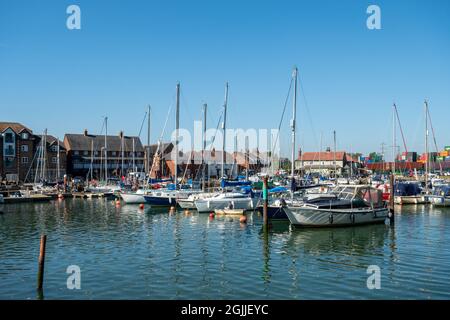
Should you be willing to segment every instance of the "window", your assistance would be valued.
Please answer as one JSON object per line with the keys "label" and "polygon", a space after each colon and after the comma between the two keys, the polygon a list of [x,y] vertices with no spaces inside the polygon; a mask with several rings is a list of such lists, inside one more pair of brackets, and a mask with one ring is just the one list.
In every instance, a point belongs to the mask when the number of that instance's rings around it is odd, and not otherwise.
{"label": "window", "polygon": [[29,157],[22,157],[21,161],[23,165],[24,164],[27,164],[29,159],[27,158]]}
{"label": "window", "polygon": [[5,147],[5,155],[10,156],[14,156],[15,154],[15,150],[13,146],[12,145],[8,145],[6,149]]}
{"label": "window", "polygon": [[29,137],[28,133],[24,132],[21,134],[21,138],[24,140],[27,140]]}
{"label": "window", "polygon": [[53,152],[57,152],[58,150],[58,146],[57,145],[53,145],[51,148],[52,153]]}
{"label": "window", "polygon": [[116,156],[116,152],[114,150],[112,153],[112,156]]}
{"label": "window", "polygon": [[79,151],[74,151],[74,155],[79,155]]}
{"label": "window", "polygon": [[57,163],[57,157],[52,157],[52,163]]}
{"label": "window", "polygon": [[94,155],[97,156],[98,156],[98,151],[94,151]]}
{"label": "window", "polygon": [[13,134],[11,133],[5,133],[4,138],[5,136],[5,143],[14,143]]}
{"label": "window", "polygon": [[28,145],[21,145],[21,151],[24,152],[28,152],[29,148],[28,150]]}
{"label": "window", "polygon": [[88,151],[84,151],[83,154],[85,156],[89,155],[88,154]]}

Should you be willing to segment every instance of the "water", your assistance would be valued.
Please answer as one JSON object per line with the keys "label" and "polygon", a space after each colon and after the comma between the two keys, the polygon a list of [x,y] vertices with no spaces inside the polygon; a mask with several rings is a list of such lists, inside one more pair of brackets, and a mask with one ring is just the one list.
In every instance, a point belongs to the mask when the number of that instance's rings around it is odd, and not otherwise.
{"label": "water", "polygon": [[[395,228],[379,225],[351,228],[317,229],[291,229],[288,223],[274,223],[269,235],[262,233],[262,218],[255,213],[250,214],[247,225],[240,224],[237,218],[216,218],[211,220],[207,214],[168,213],[167,209],[148,209],[141,211],[135,204],[116,207],[113,202],[101,199],[92,200],[70,199],[37,204],[5,205],[5,214],[0,215],[0,299],[36,299],[36,278],[40,233],[48,234],[45,271],[44,298],[51,299],[450,299],[450,210],[419,206],[403,207],[397,215]],[[369,290],[366,285],[368,265],[379,265],[381,272],[381,289]],[[81,290],[69,290],[66,283],[69,276],[65,271],[70,264],[81,268]]]}

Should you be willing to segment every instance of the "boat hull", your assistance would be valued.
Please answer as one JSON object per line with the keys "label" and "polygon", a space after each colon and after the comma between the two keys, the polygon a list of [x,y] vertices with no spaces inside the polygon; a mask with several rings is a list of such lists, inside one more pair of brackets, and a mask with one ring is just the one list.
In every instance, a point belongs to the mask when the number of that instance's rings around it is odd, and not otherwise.
{"label": "boat hull", "polygon": [[321,209],[305,206],[299,207],[289,207],[284,209],[291,223],[296,226],[313,227],[339,227],[360,225],[371,224],[384,223],[389,214],[387,208],[379,208],[373,210],[369,208],[357,209]]}
{"label": "boat hull", "polygon": [[430,198],[430,202],[431,202],[433,206],[440,207],[450,207],[450,197],[445,197],[435,196],[437,197],[432,197]]}
{"label": "boat hull", "polygon": [[[280,206],[271,206],[269,205],[267,209],[267,213],[268,219],[273,220],[284,220],[288,221],[289,219],[284,209],[284,207]],[[263,206],[258,206],[258,210],[262,216],[263,213]]]}
{"label": "boat hull", "polygon": [[120,196],[125,203],[130,204],[145,204],[146,202],[146,200],[143,194],[135,194],[125,193],[121,193]]}
{"label": "boat hull", "polygon": [[195,205],[198,212],[211,212],[217,209],[223,209],[230,205],[230,201],[233,205],[233,208],[236,209],[253,210],[255,207],[255,199],[251,198],[245,198],[243,199],[232,199],[234,200],[226,199],[204,200],[199,200],[195,201]]}
{"label": "boat hull", "polygon": [[145,201],[152,206],[162,206],[160,207],[169,206],[175,206],[176,204],[176,198],[174,197],[170,197],[154,196],[144,195]]}
{"label": "boat hull", "polygon": [[428,199],[426,196],[422,195],[418,195],[416,196],[394,196],[394,203],[397,204],[401,205],[416,204],[425,204],[429,203]]}
{"label": "boat hull", "polygon": [[195,203],[193,200],[188,200],[184,199],[182,200],[178,200],[177,202],[179,206],[183,209],[194,209],[196,208]]}

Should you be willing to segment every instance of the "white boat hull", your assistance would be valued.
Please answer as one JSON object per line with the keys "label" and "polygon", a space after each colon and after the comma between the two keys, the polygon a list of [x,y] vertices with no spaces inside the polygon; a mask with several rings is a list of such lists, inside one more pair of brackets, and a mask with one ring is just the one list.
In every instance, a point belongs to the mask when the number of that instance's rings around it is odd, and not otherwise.
{"label": "white boat hull", "polygon": [[144,195],[145,194],[127,193],[121,193],[120,195],[124,202],[128,204],[142,204],[146,203],[146,201]]}
{"label": "white boat hull", "polygon": [[183,209],[194,209],[196,208],[195,203],[193,200],[184,199],[182,200],[177,200],[178,205]]}
{"label": "white boat hull", "polygon": [[387,208],[381,208],[373,210],[369,208],[357,209],[349,210],[351,209],[321,209],[305,206],[299,207],[289,207],[284,209],[291,223],[298,226],[317,227],[353,226],[358,225],[379,223],[383,223],[388,216],[389,213]]}
{"label": "white boat hull", "polygon": [[423,195],[420,195],[416,196],[395,196],[394,199],[394,203],[397,204],[401,205],[412,204],[425,204],[429,203],[428,198],[428,197]]}
{"label": "white boat hull", "polygon": [[444,197],[436,196],[430,198],[430,202],[431,202],[433,206],[440,207],[450,207],[450,198],[448,197]]}
{"label": "white boat hull", "polygon": [[244,198],[240,199],[238,198],[236,199],[229,199],[199,200],[195,201],[195,205],[198,212],[211,212],[217,209],[223,209],[231,203],[233,204],[233,208],[236,209],[253,210],[256,206],[256,199],[250,198]]}

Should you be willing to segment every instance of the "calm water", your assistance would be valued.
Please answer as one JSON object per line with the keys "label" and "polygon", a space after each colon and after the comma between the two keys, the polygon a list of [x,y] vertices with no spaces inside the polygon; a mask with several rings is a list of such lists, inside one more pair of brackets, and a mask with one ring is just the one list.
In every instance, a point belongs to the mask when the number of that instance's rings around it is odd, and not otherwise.
{"label": "calm water", "polygon": [[[141,211],[136,205],[125,205],[117,209],[112,201],[75,199],[38,204],[5,205],[5,214],[0,215],[0,299],[34,299],[40,234],[48,234],[44,292],[44,299],[294,299],[450,299],[450,210],[418,206],[405,207],[397,214],[395,229],[385,225],[339,229],[308,230],[290,229],[289,223],[275,223],[267,236],[262,231],[262,218],[256,214],[250,215],[248,225],[241,225],[237,219],[223,218],[210,219],[208,215],[195,213],[188,215],[181,212],[170,215],[166,209]],[[66,284],[67,278],[66,269],[69,265],[78,265],[81,269],[81,290],[68,290]],[[366,285],[368,265],[378,265],[381,269],[381,290],[369,290]]]}

